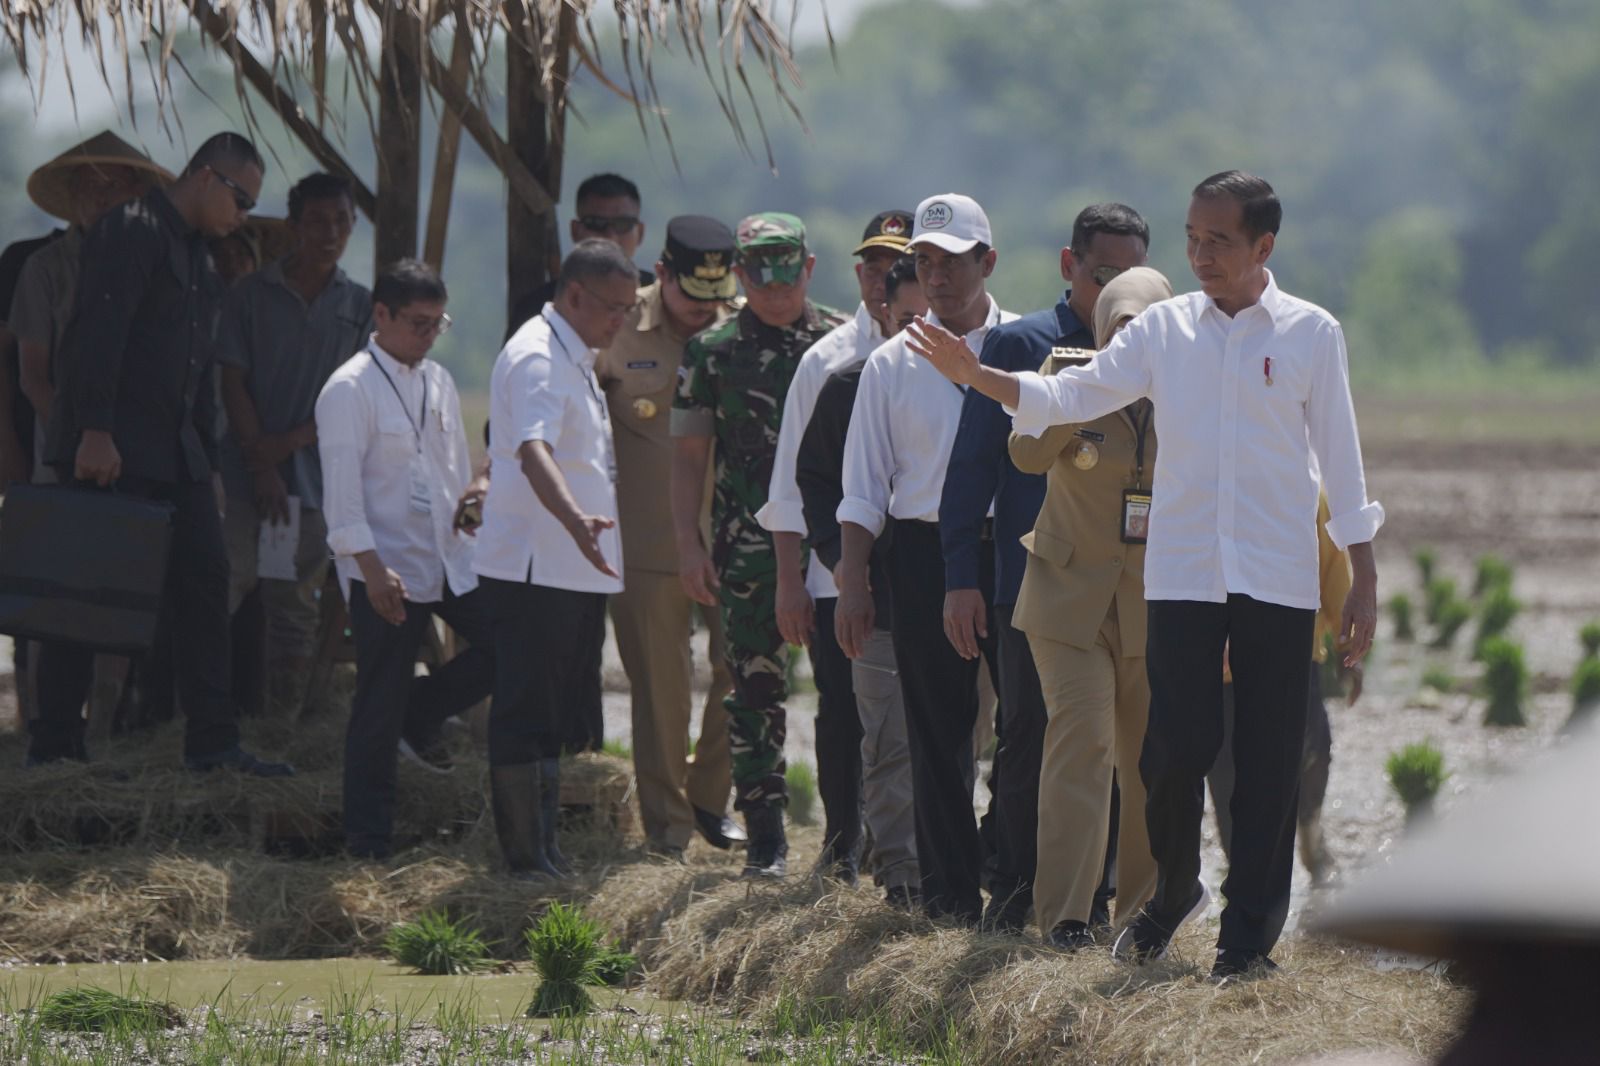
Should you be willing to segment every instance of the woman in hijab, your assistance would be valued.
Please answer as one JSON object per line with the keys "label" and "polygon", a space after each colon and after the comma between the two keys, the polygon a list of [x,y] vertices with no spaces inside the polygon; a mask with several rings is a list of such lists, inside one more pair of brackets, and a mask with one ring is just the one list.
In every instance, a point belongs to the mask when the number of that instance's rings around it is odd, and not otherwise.
{"label": "woman in hijab", "polygon": [[[1145,796],[1137,766],[1148,714],[1149,689],[1145,673],[1144,557],[1156,448],[1151,404],[1145,400],[1087,424],[1055,426],[1039,439],[1012,435],[1009,454],[1020,471],[1047,474],[1047,493],[1034,530],[1022,539],[1030,554],[1012,624],[1028,635],[1048,711],[1040,784],[1035,914],[1045,942],[1067,952],[1102,940],[1110,931],[1088,926],[1092,898],[1111,847],[1116,853],[1117,921],[1131,917],[1154,892],[1156,873],[1144,821]],[[1101,292],[1094,310],[1095,341],[1103,350],[1118,330],[1149,306],[1174,295],[1165,276],[1141,266],[1118,275]],[[1093,352],[1057,351],[1040,371],[1047,374],[1092,360]],[[1112,836],[1114,771],[1121,793],[1116,837]]]}

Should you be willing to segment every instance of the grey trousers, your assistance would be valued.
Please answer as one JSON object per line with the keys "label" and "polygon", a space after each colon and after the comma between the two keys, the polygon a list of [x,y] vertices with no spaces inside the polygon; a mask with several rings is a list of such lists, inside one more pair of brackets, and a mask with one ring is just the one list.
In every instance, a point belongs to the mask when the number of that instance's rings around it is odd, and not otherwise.
{"label": "grey trousers", "polygon": [[852,681],[863,732],[861,746],[864,822],[871,837],[875,881],[884,888],[919,885],[920,871],[917,860],[910,752],[903,700],[891,635],[887,630],[875,629],[866,642],[863,656],[852,662]]}

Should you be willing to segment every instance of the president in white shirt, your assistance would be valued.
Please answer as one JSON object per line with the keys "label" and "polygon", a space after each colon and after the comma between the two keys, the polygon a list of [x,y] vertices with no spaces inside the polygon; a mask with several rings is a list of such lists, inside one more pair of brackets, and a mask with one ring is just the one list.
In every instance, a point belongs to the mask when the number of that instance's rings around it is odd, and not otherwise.
{"label": "president in white shirt", "polygon": [[[900,676],[912,762],[913,800],[924,909],[930,914],[976,925],[981,917],[980,872],[982,853],[973,807],[974,766],[971,739],[978,712],[978,659],[964,659],[947,637],[944,620],[944,566],[938,516],[946,469],[965,394],[907,346],[903,333],[874,350],[862,371],[845,446],[839,519],[842,545],[835,624],[840,645],[853,660],[863,655],[875,616],[866,573],[872,546],[893,519],[886,564],[893,615],[891,634]],[[957,193],[924,199],[915,212],[911,248],[919,279],[935,320],[975,358],[990,328],[1018,316],[1001,310],[985,288],[997,260],[987,215],[975,200]],[[993,552],[987,552],[979,581],[992,602]],[[993,626],[981,624],[980,646],[994,663]]]}
{"label": "president in white shirt", "polygon": [[594,369],[597,350],[610,346],[636,301],[637,270],[616,244],[593,238],[579,243],[562,264],[554,299],[515,332],[497,358],[491,379],[490,480],[474,563],[486,596],[497,659],[489,737],[493,810],[501,848],[513,875],[554,877],[566,872],[556,841],[562,716],[575,713],[587,687],[598,687],[596,642],[603,640],[606,594],[622,591],[613,441],[607,405]]}
{"label": "president in white shirt", "polygon": [[1164,446],[1156,466],[1152,501],[1124,497],[1124,539],[1148,529],[1146,568],[1150,718],[1139,767],[1147,789],[1146,815],[1159,877],[1155,897],[1117,940],[1116,955],[1140,961],[1162,957],[1177,927],[1204,908],[1207,894],[1199,878],[1204,777],[1220,748],[1222,731],[1222,659],[1228,648],[1238,714],[1232,749],[1240,780],[1232,802],[1235,838],[1213,976],[1220,981],[1269,971],[1278,927],[1271,910],[1289,891],[1309,663],[1303,649],[1311,640],[1320,592],[1316,517],[1320,475],[1333,514],[1325,529],[1338,548],[1348,549],[1355,577],[1336,639],[1348,665],[1367,653],[1376,623],[1376,571],[1370,542],[1383,522],[1383,507],[1367,498],[1342,330],[1327,311],[1282,292],[1266,267],[1282,219],[1281,204],[1267,181],[1231,170],[1208,178],[1194,189],[1186,223],[1188,257],[1202,290],[1155,304],[1135,319],[1092,363],[1047,378],[985,369],[945,332],[913,326],[914,346],[958,383],[975,387],[1013,410],[1015,431],[1036,436],[1050,425],[1090,421],[1146,396],[1154,401],[1156,429]]}
{"label": "president in white shirt", "polygon": [[[383,270],[372,290],[374,332],[365,348],[335,371],[321,391],[315,407],[329,544],[349,609],[357,660],[357,680],[345,745],[344,820],[348,850],[362,857],[383,858],[391,852],[398,746],[427,769],[447,773],[451,767],[439,739],[441,722],[486,698],[492,681],[492,654],[472,566],[472,544],[452,530],[453,507],[470,480],[470,459],[455,386],[448,370],[426,357],[434,341],[449,325],[445,284],[428,265],[406,258]],[[417,654],[436,614],[467,641],[469,648],[426,677],[415,677]]]}

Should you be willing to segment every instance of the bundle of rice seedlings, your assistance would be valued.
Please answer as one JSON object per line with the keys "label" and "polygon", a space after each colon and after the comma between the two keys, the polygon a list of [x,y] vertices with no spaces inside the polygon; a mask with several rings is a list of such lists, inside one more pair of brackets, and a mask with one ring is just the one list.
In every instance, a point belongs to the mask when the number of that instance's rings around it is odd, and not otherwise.
{"label": "bundle of rice seedlings", "polygon": [[1408,745],[1390,755],[1386,762],[1386,773],[1392,788],[1405,807],[1408,820],[1430,810],[1440,787],[1448,775],[1444,768],[1443,753],[1429,741]]}
{"label": "bundle of rice seedlings", "polygon": [[1436,631],[1430,646],[1436,649],[1450,648],[1458,633],[1472,617],[1472,608],[1466,602],[1452,598],[1442,603],[1434,620]]}
{"label": "bundle of rice seedlings", "polygon": [[1397,593],[1389,601],[1388,606],[1394,626],[1394,640],[1407,643],[1415,639],[1413,620],[1412,603],[1410,597],[1403,593]]}
{"label": "bundle of rice seedlings", "polygon": [[1523,606],[1513,596],[1508,586],[1500,585],[1491,589],[1482,600],[1475,646],[1474,657],[1481,658],[1484,646],[1489,639],[1504,635]]}
{"label": "bundle of rice seedlings", "polygon": [[1595,620],[1587,623],[1580,628],[1579,635],[1580,643],[1583,649],[1583,658],[1588,659],[1600,658],[1600,620]]}
{"label": "bundle of rice seedlings", "polygon": [[1437,553],[1431,546],[1422,546],[1415,551],[1413,557],[1419,573],[1419,582],[1424,588],[1432,583],[1435,575],[1437,560]]}
{"label": "bundle of rice seedlings", "polygon": [[788,800],[788,813],[791,820],[802,825],[814,825],[818,791],[818,787],[815,769],[808,762],[797,760],[788,764],[785,775]]}
{"label": "bundle of rice seedlings", "polygon": [[471,973],[483,968],[489,960],[489,953],[478,930],[461,921],[453,920],[445,911],[428,911],[415,920],[394,927],[385,943],[385,949],[399,961],[422,974],[440,976]]}
{"label": "bundle of rice seedlings", "polygon": [[527,1014],[531,1017],[561,1016],[588,1013],[594,1006],[585,986],[599,983],[597,969],[603,950],[602,933],[598,924],[585,917],[579,908],[553,902],[540,920],[526,932],[527,947],[542,980]]}
{"label": "bundle of rice seedlings", "polygon": [[1513,579],[1513,572],[1511,566],[1501,558],[1493,555],[1484,555],[1477,560],[1473,592],[1474,597],[1480,597],[1497,589],[1510,589]]}
{"label": "bundle of rice seedlings", "polygon": [[132,996],[126,996],[94,987],[77,987],[56,992],[42,999],[37,1009],[37,1019],[43,1028],[66,1032],[101,1032],[174,1028],[183,1024],[183,1017],[174,1005]]}
{"label": "bundle of rice seedlings", "polygon": [[638,957],[613,943],[605,943],[595,963],[595,977],[596,983],[607,986],[619,986],[625,984],[629,977],[638,966]]}
{"label": "bundle of rice seedlings", "polygon": [[1573,707],[1570,722],[1575,722],[1600,710],[1600,658],[1589,657],[1583,660],[1578,666],[1572,681]]}
{"label": "bundle of rice seedlings", "polygon": [[1438,625],[1444,608],[1449,604],[1457,600],[1457,587],[1455,582],[1449,578],[1437,577],[1428,581],[1424,587],[1425,618],[1429,624]]}
{"label": "bundle of rice seedlings", "polygon": [[1487,726],[1518,727],[1527,725],[1522,705],[1527,688],[1527,671],[1521,646],[1501,637],[1491,637],[1484,644],[1479,656],[1486,665],[1483,681],[1488,700],[1484,721]]}
{"label": "bundle of rice seedlings", "polygon": [[1439,666],[1427,668],[1422,677],[1421,682],[1424,687],[1432,689],[1442,694],[1454,691],[1456,680],[1449,670]]}

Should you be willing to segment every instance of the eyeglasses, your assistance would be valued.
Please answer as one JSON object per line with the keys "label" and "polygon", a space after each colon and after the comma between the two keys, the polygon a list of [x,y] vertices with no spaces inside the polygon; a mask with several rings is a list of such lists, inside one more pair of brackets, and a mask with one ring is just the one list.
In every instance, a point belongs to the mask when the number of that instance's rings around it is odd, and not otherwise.
{"label": "eyeglasses", "polygon": [[407,324],[413,333],[419,337],[426,337],[434,334],[441,335],[449,331],[452,324],[452,318],[446,313],[437,317],[423,316],[412,317],[407,320]]}
{"label": "eyeglasses", "polygon": [[1130,268],[1107,265],[1103,265],[1091,271],[1091,277],[1098,286],[1103,287]]}
{"label": "eyeglasses", "polygon": [[639,216],[582,216],[577,219],[578,223],[584,230],[594,233],[607,233],[621,235],[635,228],[640,222]]}
{"label": "eyeglasses", "polygon": [[254,209],[256,202],[242,186],[213,167],[206,167],[220,183],[231,191],[235,204],[239,211],[247,213]]}
{"label": "eyeglasses", "polygon": [[608,314],[615,317],[624,316],[632,310],[635,305],[635,302],[620,303],[609,300],[582,283],[577,281],[577,287],[603,306]]}

